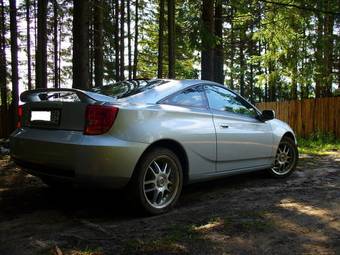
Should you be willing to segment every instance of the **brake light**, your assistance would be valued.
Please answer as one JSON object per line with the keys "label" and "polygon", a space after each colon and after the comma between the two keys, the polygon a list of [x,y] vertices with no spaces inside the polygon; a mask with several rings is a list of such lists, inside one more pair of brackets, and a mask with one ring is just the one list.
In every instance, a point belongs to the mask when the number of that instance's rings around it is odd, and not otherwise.
{"label": "brake light", "polygon": [[19,105],[17,109],[17,123],[16,127],[19,128],[23,127],[22,126],[23,109],[23,105]]}
{"label": "brake light", "polygon": [[86,121],[85,125],[84,134],[89,135],[98,135],[106,133],[112,126],[117,116],[119,108],[113,106],[97,105],[88,105],[86,111]]}

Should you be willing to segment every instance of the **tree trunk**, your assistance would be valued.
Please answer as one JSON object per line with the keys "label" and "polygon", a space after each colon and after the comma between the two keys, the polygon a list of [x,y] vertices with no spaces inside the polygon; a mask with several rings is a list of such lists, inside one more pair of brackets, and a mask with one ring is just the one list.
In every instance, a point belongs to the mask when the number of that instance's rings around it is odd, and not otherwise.
{"label": "tree trunk", "polygon": [[12,130],[16,127],[17,119],[17,109],[19,101],[18,92],[18,50],[17,37],[18,33],[17,28],[17,13],[16,0],[10,0],[10,26],[11,48],[11,55],[12,83],[12,102],[11,106],[12,112],[12,123],[11,130]]}
{"label": "tree trunk", "polygon": [[59,81],[58,68],[59,70],[58,63],[58,57],[59,53],[58,46],[58,5],[57,0],[53,0],[53,12],[54,10],[53,19],[53,36],[54,54],[54,87],[57,88],[59,87]]}
{"label": "tree trunk", "polygon": [[27,51],[27,73],[28,71],[27,80],[28,90],[31,90],[32,88],[32,83],[31,64],[31,48],[30,25],[30,0],[26,0],[26,27],[27,39],[26,43]]}
{"label": "tree trunk", "polygon": [[234,7],[231,6],[232,9],[231,10],[230,31],[230,52],[230,89],[234,90],[234,65],[235,47],[235,41],[234,24],[233,20],[234,16]]}
{"label": "tree trunk", "polygon": [[115,0],[114,3],[115,7],[114,10],[115,24],[114,23],[115,28],[114,30],[115,44],[114,48],[115,48],[115,76],[116,81],[120,80],[120,58],[119,39],[119,0]]}
{"label": "tree trunk", "polygon": [[[254,102],[254,67],[253,63],[250,63],[249,71],[250,69],[249,78],[249,88],[248,95],[249,99],[253,104]],[[254,24],[252,22],[250,30],[249,43],[249,57],[252,58],[250,57],[254,56],[254,47],[255,47],[253,39],[254,28]]]}
{"label": "tree trunk", "polygon": [[245,96],[245,60],[244,51],[245,33],[245,29],[241,29],[240,33],[239,44],[239,55],[240,73],[240,82],[239,80],[240,86],[240,92],[241,96]]}
{"label": "tree trunk", "polygon": [[91,88],[95,86],[93,76],[94,78],[94,15],[95,10],[94,5],[95,5],[94,1],[90,1],[89,4],[89,61],[88,59],[89,65],[89,87]]}
{"label": "tree trunk", "polygon": [[125,0],[121,0],[120,13],[121,17],[120,15],[120,80],[124,80],[125,78],[125,72],[124,74],[125,68],[125,31],[124,27],[125,23]]}
{"label": "tree trunk", "polygon": [[[324,65],[325,65],[324,84],[323,96],[328,97],[332,96],[333,71],[333,52],[334,46],[333,39],[334,41],[333,35],[334,19],[334,15],[330,14],[326,14],[325,16],[324,27],[324,38],[325,42],[324,53]],[[332,2],[331,0],[327,0],[326,3],[326,8],[324,9],[331,10],[332,10]]]}
{"label": "tree trunk", "polygon": [[216,0],[215,15],[215,35],[218,39],[218,41],[215,48],[214,63],[214,81],[218,82],[219,83],[224,84],[224,74],[223,70],[224,62],[224,57],[223,36],[223,15],[222,0]]}
{"label": "tree trunk", "polygon": [[[322,78],[324,73],[323,52],[323,39],[324,21],[323,14],[318,12],[317,17],[316,25],[317,27],[317,37],[316,41],[315,58],[316,62],[315,83],[315,95],[317,98],[322,97],[322,92],[323,80]],[[321,1],[319,1],[317,5],[318,8],[321,9],[323,8]]]}
{"label": "tree trunk", "polygon": [[139,32],[138,28],[139,24],[139,1],[137,0],[135,2],[135,26],[134,43],[134,56],[133,73],[133,79],[137,79],[137,73],[138,55],[138,38]]}
{"label": "tree trunk", "polygon": [[157,77],[159,78],[163,78],[163,57],[164,39],[164,1],[166,0],[160,0],[160,2],[159,9],[160,7],[159,16],[159,28],[158,48],[158,72]]}
{"label": "tree trunk", "polygon": [[104,71],[103,60],[103,0],[95,0],[94,5],[94,21],[93,19],[94,25],[94,61],[95,85],[96,87],[101,86],[103,86],[103,75]]}
{"label": "tree trunk", "polygon": [[213,57],[214,53],[213,44],[210,39],[213,38],[214,32],[214,1],[210,0],[203,0],[202,11],[202,24],[201,33],[202,41],[201,64],[201,78],[204,80],[214,80],[214,68]]}
{"label": "tree trunk", "polygon": [[169,63],[168,72],[168,78],[173,79],[175,78],[175,50],[176,46],[175,39],[175,0],[168,0],[168,59]]}
{"label": "tree trunk", "polygon": [[127,20],[128,38],[128,77],[130,81],[132,78],[132,58],[131,41],[131,11],[130,7],[131,1],[129,0],[127,0]]}
{"label": "tree trunk", "polygon": [[88,35],[89,29],[89,5],[88,0],[74,0],[73,19],[73,58],[72,62],[73,76],[73,88],[84,89],[89,88],[89,65],[88,61],[89,49],[89,40]]}
{"label": "tree trunk", "polygon": [[[7,112],[8,108],[7,101],[7,78],[6,57],[6,42],[5,35],[6,31],[5,22],[5,16],[4,5],[3,0],[0,0],[0,9],[1,7],[0,14],[0,67],[0,81],[1,103],[1,111],[0,113],[3,120],[7,119]],[[8,129],[7,122],[5,121],[1,124],[0,129],[2,126],[3,133],[6,137],[8,133]]]}
{"label": "tree trunk", "polygon": [[47,19],[46,21],[47,13],[47,3],[49,3],[45,0],[38,0],[38,32],[37,39],[36,62],[36,88],[46,88],[47,86]]}

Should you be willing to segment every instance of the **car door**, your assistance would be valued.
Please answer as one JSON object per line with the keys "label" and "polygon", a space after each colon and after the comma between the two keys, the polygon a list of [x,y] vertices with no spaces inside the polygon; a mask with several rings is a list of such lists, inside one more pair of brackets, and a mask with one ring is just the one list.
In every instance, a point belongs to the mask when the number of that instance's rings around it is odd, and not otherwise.
{"label": "car door", "polygon": [[209,105],[213,115],[213,120],[216,132],[217,151],[216,160],[217,164],[216,168],[218,172],[245,169],[264,166],[270,166],[273,157],[272,153],[273,139],[271,124],[258,120],[256,117],[258,114],[257,110],[237,94],[221,86],[209,85],[205,85],[205,90]]}
{"label": "car door", "polygon": [[200,179],[204,175],[214,174],[216,171],[216,134],[211,112],[209,109],[203,87],[200,85],[196,85],[185,89],[164,99],[160,102],[164,111],[168,114],[164,116],[164,128],[161,130],[166,130],[166,135],[181,143],[187,154],[189,162],[189,174],[190,180]]}

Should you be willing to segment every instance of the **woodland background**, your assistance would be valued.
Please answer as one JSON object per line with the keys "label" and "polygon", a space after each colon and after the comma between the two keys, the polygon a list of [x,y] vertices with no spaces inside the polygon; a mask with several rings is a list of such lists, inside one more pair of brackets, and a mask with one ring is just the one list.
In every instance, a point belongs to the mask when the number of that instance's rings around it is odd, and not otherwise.
{"label": "woodland background", "polygon": [[0,0],[0,48],[1,126],[7,135],[14,127],[20,92],[27,89],[54,87],[70,87],[86,89],[128,79],[170,78],[183,79],[203,79],[217,81],[236,91],[253,102],[265,102],[338,96],[340,88],[340,2],[332,0],[265,0],[255,1],[233,0],[82,0]]}

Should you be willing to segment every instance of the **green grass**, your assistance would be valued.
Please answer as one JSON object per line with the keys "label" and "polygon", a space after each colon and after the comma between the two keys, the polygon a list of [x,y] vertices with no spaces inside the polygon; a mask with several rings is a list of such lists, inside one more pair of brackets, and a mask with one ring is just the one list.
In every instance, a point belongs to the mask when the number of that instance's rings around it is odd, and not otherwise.
{"label": "green grass", "polygon": [[300,153],[307,154],[322,155],[329,154],[335,151],[340,151],[340,140],[335,138],[335,136],[331,134],[325,134],[317,133],[307,138],[298,138],[298,142],[299,150]]}

